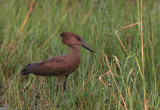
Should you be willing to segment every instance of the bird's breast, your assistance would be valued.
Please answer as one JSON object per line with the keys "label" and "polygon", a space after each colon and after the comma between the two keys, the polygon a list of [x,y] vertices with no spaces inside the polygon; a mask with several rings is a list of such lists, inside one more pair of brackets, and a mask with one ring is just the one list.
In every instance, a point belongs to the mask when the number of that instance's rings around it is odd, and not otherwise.
{"label": "bird's breast", "polygon": [[76,69],[76,67],[77,69],[80,63],[80,57],[79,59],[73,58],[68,62],[67,67],[68,65],[68,71],[66,71],[65,75],[69,74],[75,71]]}

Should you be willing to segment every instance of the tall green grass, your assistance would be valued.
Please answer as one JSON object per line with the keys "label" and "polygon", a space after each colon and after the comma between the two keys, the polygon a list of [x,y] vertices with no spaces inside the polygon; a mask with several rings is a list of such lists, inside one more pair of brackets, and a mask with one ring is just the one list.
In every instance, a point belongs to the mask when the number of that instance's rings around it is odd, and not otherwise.
{"label": "tall green grass", "polygon": [[[129,54],[125,53],[115,34],[115,30],[124,26],[132,24],[140,21],[139,17],[140,9],[137,1],[127,0],[73,0],[75,1],[67,0],[49,0],[45,1],[39,0],[35,0],[33,8],[22,31],[20,32],[21,27],[28,12],[32,1],[12,0],[8,1],[2,0],[0,2],[0,108],[4,107],[7,109],[58,109],[69,110],[73,109],[106,110],[120,110],[125,108],[121,99],[120,94],[124,97],[124,100],[129,110],[137,110],[144,109],[144,91],[146,94],[146,100],[148,100],[148,105],[149,109],[159,110],[160,106],[160,85],[159,81],[160,65],[160,39],[159,28],[160,24],[159,19],[159,6],[160,2],[156,0],[143,0],[143,21],[144,43],[144,74],[140,73],[142,69],[141,44],[139,25],[118,31],[118,34]],[[23,67],[29,63],[33,62],[42,61],[48,58],[63,54],[69,53],[69,48],[61,43],[60,33],[66,31],[80,34],[95,52],[94,55],[81,47],[82,60],[78,69],[68,77],[67,87],[66,91],[62,91],[62,85],[58,94],[55,93],[56,83],[57,79],[53,77],[44,77],[31,75],[27,76],[20,76],[20,73]],[[120,93],[119,93],[111,76],[105,76],[101,79],[109,86],[109,90],[103,85],[99,79],[99,76],[105,73],[110,68],[120,89]],[[105,53],[110,63],[110,67],[108,68],[104,55]],[[112,93],[115,93],[116,98],[113,97]],[[145,81],[143,79],[145,75]]]}

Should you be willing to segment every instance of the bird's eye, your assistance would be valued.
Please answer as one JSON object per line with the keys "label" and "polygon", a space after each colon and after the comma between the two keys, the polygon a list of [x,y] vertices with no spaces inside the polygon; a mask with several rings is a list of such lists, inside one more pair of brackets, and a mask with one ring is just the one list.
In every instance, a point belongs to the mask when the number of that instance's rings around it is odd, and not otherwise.
{"label": "bird's eye", "polygon": [[80,41],[80,38],[78,37],[77,36],[77,40]]}

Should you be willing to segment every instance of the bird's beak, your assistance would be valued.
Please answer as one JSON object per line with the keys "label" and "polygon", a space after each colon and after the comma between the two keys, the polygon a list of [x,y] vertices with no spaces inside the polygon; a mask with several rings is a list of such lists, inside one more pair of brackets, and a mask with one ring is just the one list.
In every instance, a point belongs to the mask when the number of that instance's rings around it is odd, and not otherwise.
{"label": "bird's beak", "polygon": [[81,44],[83,47],[90,51],[94,53],[94,52],[88,45],[88,44],[83,41],[82,40]]}

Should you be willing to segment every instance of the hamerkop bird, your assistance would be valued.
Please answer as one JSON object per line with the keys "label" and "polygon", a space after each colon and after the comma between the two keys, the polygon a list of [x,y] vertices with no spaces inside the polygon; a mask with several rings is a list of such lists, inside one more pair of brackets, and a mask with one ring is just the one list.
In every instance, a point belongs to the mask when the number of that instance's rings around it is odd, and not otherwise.
{"label": "hamerkop bird", "polygon": [[79,51],[79,46],[81,46],[93,52],[93,51],[85,42],[82,38],[82,37],[76,34],[69,32],[64,32],[60,35],[62,39],[62,41],[63,43],[70,47],[71,51],[68,55],[64,55],[53,57],[41,62],[33,63],[29,64],[23,69],[21,74],[24,75],[32,74],[36,75],[47,76],[56,76],[58,78],[57,85],[57,89],[56,87],[57,92],[58,92],[60,80],[61,80],[62,76],[66,76],[65,77],[64,85],[63,86],[65,91],[66,86],[67,76],[71,73],[76,70],[76,69],[79,65],[81,57],[80,50]]}

